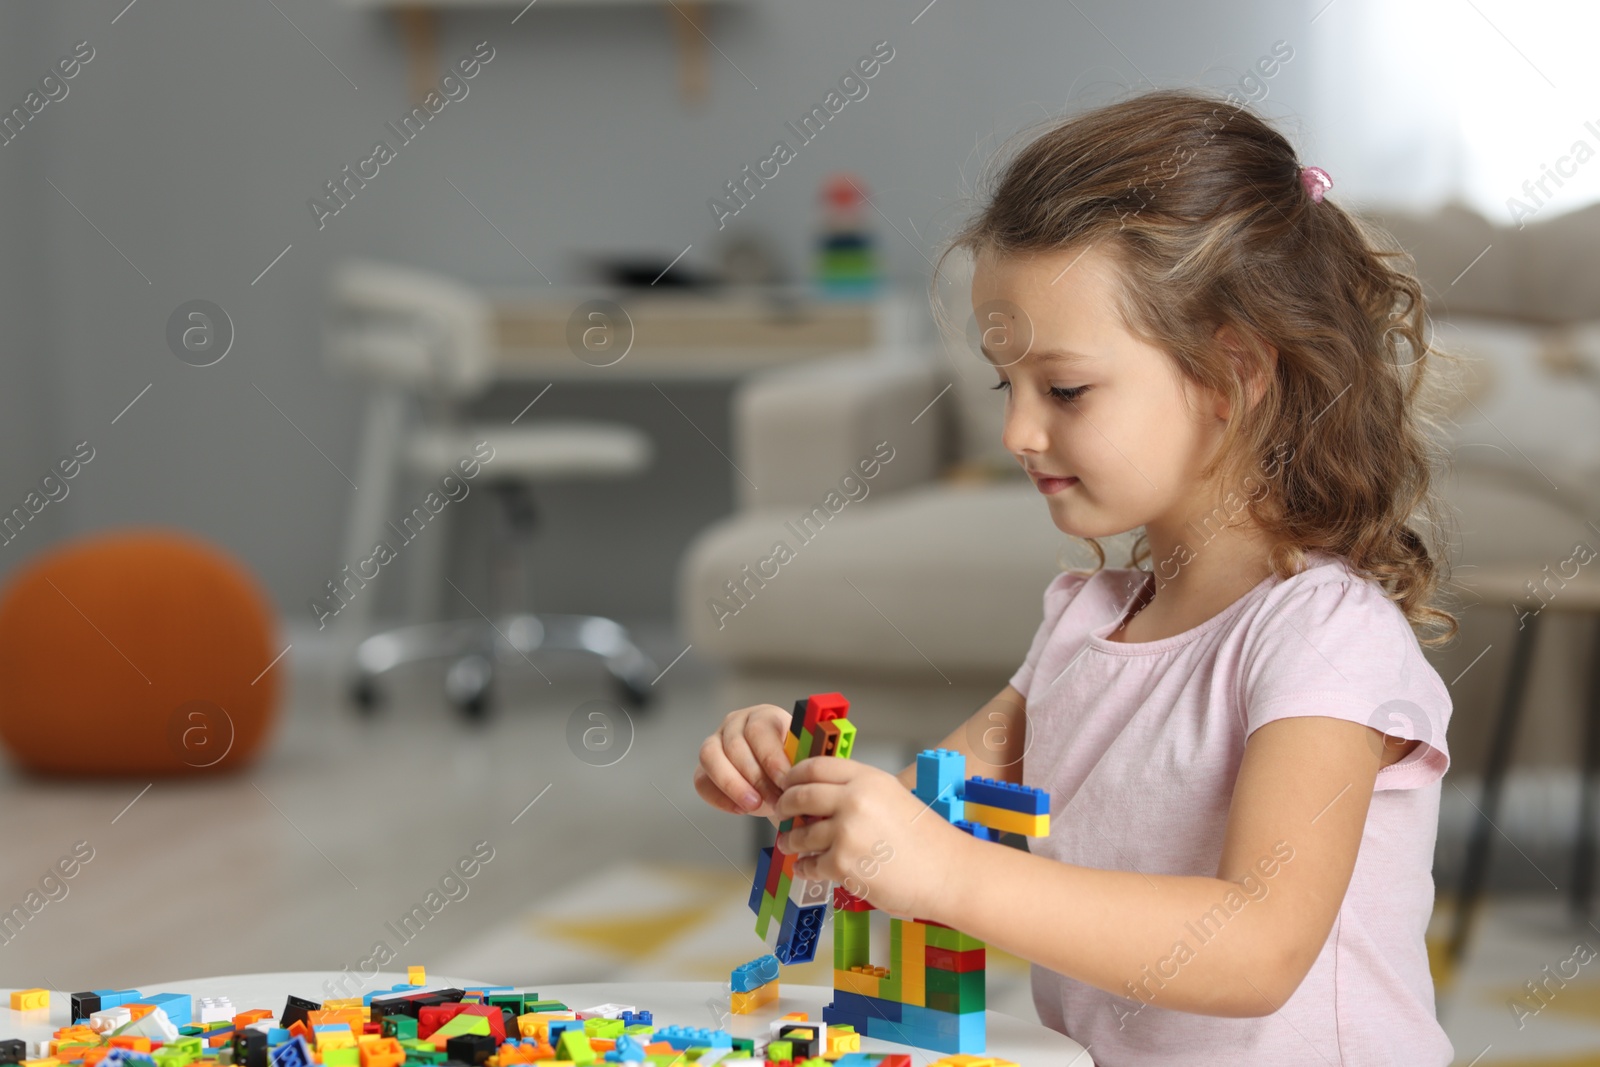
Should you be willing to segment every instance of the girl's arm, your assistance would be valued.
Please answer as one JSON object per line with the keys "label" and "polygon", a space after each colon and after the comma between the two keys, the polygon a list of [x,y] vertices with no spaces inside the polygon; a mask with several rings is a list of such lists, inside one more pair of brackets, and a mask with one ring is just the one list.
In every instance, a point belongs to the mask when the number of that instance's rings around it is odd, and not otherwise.
{"label": "girl's arm", "polygon": [[[981,775],[1015,783],[1020,782],[1026,741],[1025,730],[1025,696],[1008,684],[1001,691],[935,747],[957,751],[965,756],[969,775]],[[914,790],[916,782],[916,765],[914,761],[896,776],[908,790]]]}
{"label": "girl's arm", "polygon": [[[1323,716],[1275,720],[1256,731],[1247,742],[1232,800],[1221,859],[1215,878],[1145,874],[1076,867],[964,837],[962,856],[951,864],[950,894],[927,914],[1007,951],[1110,992],[1165,1008],[1225,1016],[1260,1016],[1276,1011],[1298,987],[1326,941],[1353,871],[1377,771],[1410,748],[1383,744],[1385,735],[1358,723]],[[1111,841],[1142,832],[1138,826],[1096,827]]]}

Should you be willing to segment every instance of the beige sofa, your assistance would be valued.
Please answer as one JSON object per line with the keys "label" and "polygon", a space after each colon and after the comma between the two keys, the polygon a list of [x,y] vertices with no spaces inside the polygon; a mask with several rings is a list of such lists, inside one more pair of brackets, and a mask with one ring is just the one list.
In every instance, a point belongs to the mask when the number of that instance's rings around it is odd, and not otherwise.
{"label": "beige sofa", "polygon": [[[733,456],[740,509],[699,534],[681,562],[679,620],[694,649],[725,667],[721,704],[785,703],[807,692],[839,689],[853,700],[852,718],[873,735],[920,745],[936,740],[1003,686],[1023,658],[1040,619],[1042,590],[1062,567],[1089,565],[1089,550],[1055,529],[1037,492],[999,446],[1001,405],[986,366],[930,344],[926,350],[851,353],[825,363],[759,375],[735,394]],[[1600,206],[1517,230],[1496,227],[1472,212],[1452,206],[1425,218],[1386,213],[1375,215],[1413,252],[1434,305],[1440,336],[1474,359],[1475,373],[1459,406],[1457,473],[1442,488],[1459,513],[1458,578],[1470,582],[1471,566],[1504,561],[1557,562],[1581,539],[1600,546],[1600,535],[1582,520],[1600,515],[1591,466],[1600,471],[1600,438],[1574,455],[1570,444],[1584,423],[1600,428],[1600,395],[1556,370],[1600,359],[1600,329],[1574,332],[1563,324],[1600,323]],[[1488,646],[1470,683],[1459,688],[1451,738],[1457,770],[1476,765],[1504,671],[1511,611],[1483,606],[1465,612],[1461,640],[1429,657],[1448,683]],[[1577,650],[1582,636],[1558,620],[1547,629],[1530,698],[1545,702],[1522,747],[1523,758],[1561,760],[1588,657]],[[1126,563],[1126,538],[1109,552],[1112,566]],[[1536,431],[1548,444],[1529,446],[1516,437]],[[872,467],[873,453],[887,449],[893,457]],[[1552,396],[1567,406],[1553,418]]]}

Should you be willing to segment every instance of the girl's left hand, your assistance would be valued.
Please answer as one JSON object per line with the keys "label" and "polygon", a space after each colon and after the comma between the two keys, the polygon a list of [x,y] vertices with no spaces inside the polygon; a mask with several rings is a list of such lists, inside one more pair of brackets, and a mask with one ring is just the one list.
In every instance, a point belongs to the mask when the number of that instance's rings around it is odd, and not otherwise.
{"label": "girl's left hand", "polygon": [[812,757],[799,762],[785,775],[775,813],[783,819],[803,815],[814,820],[778,836],[778,846],[785,852],[799,855],[794,868],[796,877],[831,880],[879,908],[897,915],[944,921],[936,914],[952,903],[949,889],[966,844],[979,844],[932,811],[894,776],[876,767],[846,759]]}

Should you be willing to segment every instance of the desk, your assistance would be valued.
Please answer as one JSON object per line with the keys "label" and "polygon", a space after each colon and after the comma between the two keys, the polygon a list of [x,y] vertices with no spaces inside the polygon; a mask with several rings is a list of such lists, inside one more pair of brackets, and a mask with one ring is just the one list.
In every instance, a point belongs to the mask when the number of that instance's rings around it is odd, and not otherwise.
{"label": "desk", "polygon": [[[735,378],[754,371],[848,352],[906,345],[916,336],[916,304],[908,294],[888,291],[871,300],[823,299],[794,288],[769,288],[716,294],[678,291],[525,290],[488,290],[495,321],[497,377],[503,380],[640,380],[678,378]],[[577,354],[587,325],[594,341],[585,355]],[[604,300],[626,313],[619,317],[592,304]]]}
{"label": "desk", "polygon": [[[652,1012],[656,1024],[712,1027],[715,1021],[706,1001],[720,995],[721,985],[711,982],[637,982],[538,985],[537,992],[578,1009],[605,1003],[629,1004]],[[343,976],[338,971],[272,973],[139,983],[141,993],[177,992],[200,996],[227,996],[238,1012],[258,1007],[280,1012],[289,993],[321,1001],[330,995],[323,985]],[[1044,1064],[1094,1067],[1078,1043],[1041,1025],[991,1011],[987,1013],[988,1053],[1031,1067]],[[831,989],[780,983],[781,997],[748,1015],[735,1015],[725,1028],[736,1036],[765,1036],[768,1022],[791,1011],[805,1011],[820,1021],[822,1008],[832,997]],[[23,1038],[31,1043],[49,1038],[54,1030],[67,1024],[72,990],[52,991],[49,1010],[11,1011],[8,990],[3,990],[5,1007],[0,1007],[0,1039]],[[331,994],[337,996],[358,995],[406,981],[404,973],[383,973],[365,988]],[[487,983],[429,974],[429,987],[463,987]],[[908,1051],[908,1047],[863,1037],[862,1052]],[[938,1058],[926,1050],[915,1050],[914,1063],[925,1064]]]}

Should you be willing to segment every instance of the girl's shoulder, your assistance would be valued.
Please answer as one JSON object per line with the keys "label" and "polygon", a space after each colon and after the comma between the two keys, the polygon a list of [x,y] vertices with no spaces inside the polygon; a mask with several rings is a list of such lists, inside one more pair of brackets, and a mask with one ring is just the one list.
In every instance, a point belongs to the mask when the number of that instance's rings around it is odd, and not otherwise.
{"label": "girl's shoulder", "polygon": [[1425,656],[1409,621],[1376,579],[1362,575],[1339,556],[1317,552],[1299,573],[1277,582],[1240,619],[1229,657],[1236,674],[1242,712],[1249,733],[1272,719],[1313,713],[1358,721],[1389,735],[1423,741],[1426,751],[1384,770],[1383,788],[1434,782],[1449,764],[1444,737],[1453,705],[1447,688]]}
{"label": "girl's shoulder", "polygon": [[1078,600],[1091,600],[1098,604],[1111,605],[1124,605],[1134,595],[1147,579],[1149,572],[1134,568],[1102,568],[1095,570],[1066,570],[1055,576],[1044,590],[1044,615],[1047,623],[1054,623],[1064,615],[1068,606]]}

